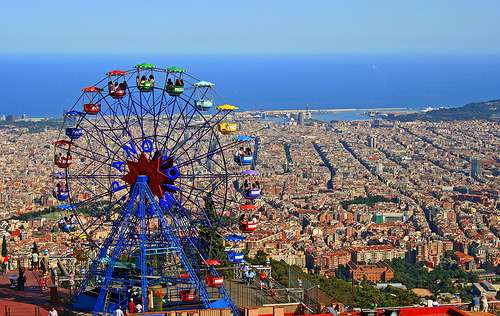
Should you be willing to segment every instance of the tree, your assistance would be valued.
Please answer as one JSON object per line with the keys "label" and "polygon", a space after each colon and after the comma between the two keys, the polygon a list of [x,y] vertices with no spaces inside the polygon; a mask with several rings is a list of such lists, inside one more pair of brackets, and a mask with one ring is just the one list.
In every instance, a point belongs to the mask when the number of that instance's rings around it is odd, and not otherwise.
{"label": "tree", "polygon": [[266,263],[267,258],[267,254],[263,251],[262,250],[258,250],[254,258],[254,263],[260,265],[265,265]]}
{"label": "tree", "polygon": [[8,255],[7,244],[5,236],[5,234],[2,239],[2,244],[1,253],[2,257],[6,257]]}
{"label": "tree", "polygon": [[39,249],[38,251],[38,247],[35,241],[33,244],[32,253],[37,253],[38,255]]}

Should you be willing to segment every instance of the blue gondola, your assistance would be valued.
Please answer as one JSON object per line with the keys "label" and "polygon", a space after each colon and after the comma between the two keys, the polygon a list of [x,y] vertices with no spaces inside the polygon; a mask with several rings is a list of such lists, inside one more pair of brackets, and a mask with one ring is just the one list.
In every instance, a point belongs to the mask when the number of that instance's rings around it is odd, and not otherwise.
{"label": "blue gondola", "polygon": [[65,133],[70,139],[75,140],[81,137],[83,134],[84,133],[83,129],[77,128],[66,128]]}
{"label": "blue gondola", "polygon": [[80,116],[84,113],[79,111],[73,110],[71,111],[69,111],[65,113],[65,116],[68,117],[75,117]]}
{"label": "blue gondola", "polygon": [[68,200],[67,199],[69,195],[68,191],[60,191],[56,193],[56,196],[57,200],[62,201]]}
{"label": "blue gondola", "polygon": [[54,172],[52,176],[55,179],[65,179],[65,177],[66,177],[64,172]]}
{"label": "blue gondola", "polygon": [[242,253],[231,250],[227,252],[227,257],[229,262],[231,263],[235,263],[235,264],[243,262],[244,258],[244,254]]}
{"label": "blue gondola", "polygon": [[252,136],[241,135],[238,135],[235,137],[235,141],[238,142],[245,142],[250,141],[254,139]]}
{"label": "blue gondola", "polygon": [[243,166],[251,165],[253,161],[253,155],[244,155],[242,156],[238,154],[235,154],[234,156],[234,160],[238,165]]}
{"label": "blue gondola", "polygon": [[231,234],[224,237],[225,240],[231,242],[240,242],[245,240],[247,238],[244,236],[235,234]]}
{"label": "blue gondola", "polygon": [[69,204],[62,204],[57,207],[60,209],[66,211],[70,211],[75,209],[77,208],[73,205]]}
{"label": "blue gondola", "polygon": [[244,198],[252,200],[257,199],[261,197],[261,190],[257,188],[249,190],[247,190],[243,192],[243,196]]}

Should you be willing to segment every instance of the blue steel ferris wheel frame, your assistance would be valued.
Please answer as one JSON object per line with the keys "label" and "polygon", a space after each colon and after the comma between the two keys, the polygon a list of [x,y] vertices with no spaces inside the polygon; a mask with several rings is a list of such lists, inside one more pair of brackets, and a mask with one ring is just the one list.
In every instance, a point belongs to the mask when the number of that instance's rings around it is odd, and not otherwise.
{"label": "blue steel ferris wheel frame", "polygon": [[[171,75],[176,82],[179,77],[194,79],[183,71],[173,73],[168,69],[151,67],[146,69],[137,68],[123,72],[118,78],[127,84],[121,97],[112,96],[111,89],[106,94],[105,78],[94,85],[83,89],[83,93],[75,104],[65,115],[65,123],[58,140],[69,138],[69,143],[62,148],[55,146],[55,163],[65,176],[59,178],[58,190],[64,189],[66,194],[65,207],[72,210],[79,225],[78,231],[87,237],[90,245],[99,251],[77,293],[83,295],[92,280],[99,276],[100,291],[93,309],[95,314],[115,308],[108,296],[111,283],[124,284],[129,287],[138,284],[115,276],[115,266],[122,250],[128,247],[139,254],[137,261],[140,267],[140,285],[143,304],[147,299],[148,287],[162,282],[186,284],[194,288],[204,308],[217,307],[229,307],[235,315],[237,310],[222,286],[217,288],[219,300],[212,299],[200,275],[218,276],[216,269],[206,263],[207,251],[199,241],[200,227],[208,227],[216,230],[221,221],[207,213],[201,200],[209,194],[220,215],[231,200],[228,196],[229,179],[240,175],[228,171],[224,152],[251,140],[251,137],[220,138],[215,127],[229,119],[231,111],[219,110],[209,115],[204,114],[208,109],[197,109],[194,96],[205,98],[210,89],[192,85],[187,97],[181,94],[170,94],[167,81]],[[159,249],[168,248],[179,257],[181,269],[189,275],[188,282],[172,276],[157,277],[152,281],[148,279],[149,267],[146,253],[156,247],[156,255]],[[138,79],[136,85],[128,84],[135,74],[139,77],[143,73],[156,75],[151,90],[145,91]],[[149,226],[152,218],[161,228],[158,244],[150,243],[151,233]],[[132,217],[138,225],[139,234],[131,234],[129,224]],[[96,237],[101,230],[110,230],[107,238],[101,241]],[[165,175],[168,179],[160,182],[161,190],[150,184]],[[154,162],[167,167],[154,170],[150,165]],[[139,165],[143,154],[149,164]],[[131,176],[134,162],[139,171]],[[157,77],[165,76],[165,83],[161,85]],[[128,175],[131,180],[127,183],[122,182]],[[116,303],[123,307],[123,300]]]}

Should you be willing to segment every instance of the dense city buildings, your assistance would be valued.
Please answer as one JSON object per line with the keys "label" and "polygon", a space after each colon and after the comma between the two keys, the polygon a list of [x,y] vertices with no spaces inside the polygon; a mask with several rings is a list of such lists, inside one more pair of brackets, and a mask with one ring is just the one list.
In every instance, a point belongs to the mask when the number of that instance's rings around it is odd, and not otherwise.
{"label": "dense city buildings", "polygon": [[[251,113],[242,113],[239,127],[245,131],[256,131],[259,141],[257,166],[263,187],[263,198],[258,201],[254,216],[258,222],[257,229],[249,235],[243,246],[252,258],[260,249],[271,259],[285,262],[328,277],[340,277],[339,271],[348,269],[350,279],[388,282],[394,277],[394,272],[386,263],[397,258],[413,263],[423,263],[430,268],[439,265],[447,254],[464,270],[493,275],[500,273],[499,157],[500,140],[498,136],[499,124],[485,121],[436,123],[422,122],[394,123],[363,121],[338,122],[332,124],[301,118],[298,124],[291,120],[284,123],[258,119]],[[59,131],[50,128],[35,132],[13,126],[0,130],[0,170],[3,174],[0,186],[1,220],[0,235],[6,236],[13,269],[17,259],[28,261],[34,242],[49,256],[74,257],[81,237],[61,232],[57,226],[58,221],[69,213],[47,210],[58,203],[52,195],[52,181],[54,154],[53,142]],[[231,198],[237,200],[237,182],[229,191]],[[105,236],[107,231],[96,232]]]}

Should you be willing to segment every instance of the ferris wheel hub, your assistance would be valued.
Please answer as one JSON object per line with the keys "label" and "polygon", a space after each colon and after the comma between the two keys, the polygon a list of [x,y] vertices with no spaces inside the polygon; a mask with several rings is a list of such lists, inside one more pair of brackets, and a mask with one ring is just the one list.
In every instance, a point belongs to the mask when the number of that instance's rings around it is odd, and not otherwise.
{"label": "ferris wheel hub", "polygon": [[161,158],[150,159],[142,152],[138,160],[138,161],[127,160],[128,173],[121,179],[130,185],[133,185],[137,182],[147,182],[150,189],[153,194],[158,197],[162,199],[164,193],[163,186],[170,179],[161,171]]}
{"label": "ferris wheel hub", "polygon": [[148,179],[147,175],[139,175],[136,180],[137,183],[147,183]]}

